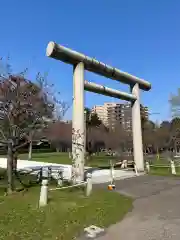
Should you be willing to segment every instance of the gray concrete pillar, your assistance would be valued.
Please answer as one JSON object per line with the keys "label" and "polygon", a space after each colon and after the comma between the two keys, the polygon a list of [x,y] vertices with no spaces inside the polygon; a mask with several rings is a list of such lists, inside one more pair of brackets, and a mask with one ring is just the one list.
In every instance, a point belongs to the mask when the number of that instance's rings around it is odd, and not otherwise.
{"label": "gray concrete pillar", "polygon": [[84,166],[85,150],[84,152],[85,137],[84,110],[84,64],[81,62],[74,66],[73,79],[73,107],[72,128],[72,162],[73,160],[72,167],[72,179],[75,184],[84,180]]}
{"label": "gray concrete pillar", "polygon": [[139,85],[136,83],[135,85],[131,87],[132,94],[136,96],[137,100],[135,100],[132,104],[132,124],[133,142],[133,147],[134,159],[137,169],[138,172],[143,172],[144,170],[144,164],[143,153],[142,134],[141,124],[140,107],[140,92]]}

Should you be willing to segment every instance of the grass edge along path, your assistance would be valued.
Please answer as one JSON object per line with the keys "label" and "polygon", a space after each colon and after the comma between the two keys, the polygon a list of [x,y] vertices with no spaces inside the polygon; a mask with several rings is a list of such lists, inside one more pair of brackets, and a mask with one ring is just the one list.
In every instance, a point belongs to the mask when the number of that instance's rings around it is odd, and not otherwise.
{"label": "grass edge along path", "polygon": [[109,192],[106,190],[99,189],[93,190],[93,194],[87,199],[81,189],[77,190],[64,190],[54,191],[49,193],[50,197],[49,204],[43,208],[38,209],[39,187],[36,188],[33,188],[24,193],[20,193],[6,197],[2,196],[0,199],[0,239],[5,239],[9,240],[20,239],[33,240],[40,239],[49,240],[53,239],[70,240],[74,239],[82,233],[84,228],[93,224],[102,227],[107,227],[112,224],[114,224],[122,219],[127,212],[131,211],[132,207],[132,199],[115,192]]}
{"label": "grass edge along path", "polygon": [[167,176],[176,177],[180,177],[180,167],[179,162],[175,161],[174,162],[176,171],[176,175],[173,175],[172,173],[171,166],[169,161],[165,160],[163,162],[162,158],[161,160],[157,160],[153,161],[154,162],[150,164],[150,172],[147,174],[152,175]]}
{"label": "grass edge along path", "polygon": [[[68,153],[56,152],[44,153],[40,152],[42,153],[32,153],[32,161],[43,162],[53,163],[62,164],[66,164],[70,165],[72,164],[72,160],[69,158]],[[107,167],[110,165],[109,160],[112,159],[117,159],[114,157],[106,156],[106,155],[102,153],[98,155],[100,156],[92,156],[91,159],[87,160],[86,161],[85,165],[91,167]],[[20,154],[18,155],[18,159],[23,160],[28,160],[28,154],[26,153],[22,154]],[[2,155],[0,155],[0,157],[5,158],[8,156]]]}

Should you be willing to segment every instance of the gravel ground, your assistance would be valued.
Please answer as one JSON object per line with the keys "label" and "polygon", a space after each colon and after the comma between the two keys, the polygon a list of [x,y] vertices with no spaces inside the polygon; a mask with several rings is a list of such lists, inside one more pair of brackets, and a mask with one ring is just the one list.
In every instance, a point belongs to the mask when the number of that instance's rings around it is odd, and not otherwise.
{"label": "gravel ground", "polygon": [[[118,240],[122,239],[131,240],[179,240],[180,238],[180,179],[167,177],[149,176],[146,175],[129,179],[121,180],[116,183],[116,188],[118,192],[131,196],[135,199],[134,204],[134,209],[129,213],[126,216],[121,222],[111,226],[107,231],[107,234],[104,236],[97,239],[100,240]],[[101,185],[102,188],[106,185]]]}

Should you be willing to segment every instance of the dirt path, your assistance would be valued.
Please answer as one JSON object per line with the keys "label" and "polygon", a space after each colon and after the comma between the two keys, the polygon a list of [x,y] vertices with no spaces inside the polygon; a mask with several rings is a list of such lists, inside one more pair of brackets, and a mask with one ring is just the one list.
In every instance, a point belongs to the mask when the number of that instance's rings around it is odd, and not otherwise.
{"label": "dirt path", "polygon": [[126,194],[135,198],[134,204],[134,208],[121,222],[114,225],[107,229],[107,234],[104,236],[97,239],[99,240],[119,240],[123,239],[130,240],[165,240],[169,239],[174,240],[180,240],[180,179],[167,177],[147,176],[142,176],[134,178],[118,181],[116,185],[118,192]]}

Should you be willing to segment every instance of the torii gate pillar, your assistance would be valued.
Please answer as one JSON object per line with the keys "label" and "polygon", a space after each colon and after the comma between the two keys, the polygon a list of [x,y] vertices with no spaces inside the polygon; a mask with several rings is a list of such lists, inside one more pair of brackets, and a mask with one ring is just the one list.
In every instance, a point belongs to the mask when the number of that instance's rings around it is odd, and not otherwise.
{"label": "torii gate pillar", "polygon": [[84,120],[85,122],[84,115],[84,64],[81,62],[75,65],[74,64],[73,79],[73,101],[72,132],[72,158],[73,162],[72,167],[72,180],[74,183],[83,181],[84,179],[84,168],[85,150],[84,152],[85,146],[85,127]]}
{"label": "torii gate pillar", "polygon": [[131,89],[132,95],[136,96],[136,100],[133,102],[132,103],[132,125],[133,143],[133,147],[134,161],[136,165],[138,173],[139,172],[144,172],[144,165],[143,152],[142,133],[141,122],[140,103],[140,93],[139,84],[137,83],[132,86],[131,85]]}

